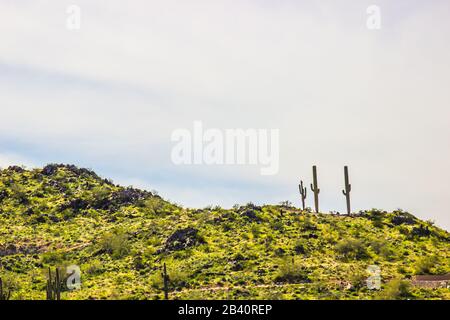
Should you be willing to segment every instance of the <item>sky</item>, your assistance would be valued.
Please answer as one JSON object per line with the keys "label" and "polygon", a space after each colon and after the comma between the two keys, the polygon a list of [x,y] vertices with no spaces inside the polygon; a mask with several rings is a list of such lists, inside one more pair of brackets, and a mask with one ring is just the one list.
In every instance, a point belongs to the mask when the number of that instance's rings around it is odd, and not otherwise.
{"label": "sky", "polygon": [[[215,205],[230,207],[236,203],[278,203],[287,199],[300,206],[297,183],[302,178],[308,184],[312,180],[311,165],[318,165],[321,211],[345,211],[345,199],[342,194],[344,164],[349,166],[354,210],[377,208],[388,210],[401,208],[450,231],[450,18],[450,1],[329,1],[257,0],[128,1],[0,0],[0,167],[17,164],[38,168],[48,163],[68,163],[89,168],[118,183],[157,191],[165,198],[188,207]],[[207,128],[280,129],[279,173],[265,177],[255,165],[175,165],[171,159],[171,133],[180,128],[192,129],[197,119]],[[81,8],[80,30],[66,28],[70,4]],[[369,29],[367,7],[375,4],[380,10],[380,29]],[[306,202],[312,206],[311,197]]]}

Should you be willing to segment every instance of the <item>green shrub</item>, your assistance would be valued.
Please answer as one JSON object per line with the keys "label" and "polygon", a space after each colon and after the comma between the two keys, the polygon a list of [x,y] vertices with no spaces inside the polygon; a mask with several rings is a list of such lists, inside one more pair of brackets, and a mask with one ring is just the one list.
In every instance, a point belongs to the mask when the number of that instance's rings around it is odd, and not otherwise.
{"label": "green shrub", "polygon": [[101,200],[108,198],[111,192],[110,189],[104,186],[95,186],[92,190],[92,195],[94,199],[98,201]]}
{"label": "green shrub", "polygon": [[42,263],[50,265],[58,265],[62,264],[65,258],[64,254],[60,252],[51,251],[49,252],[45,252],[42,256]]}
{"label": "green shrub", "polygon": [[[171,267],[167,266],[167,273],[169,280],[169,290],[180,289],[186,287],[189,279],[189,274],[180,269],[179,266],[175,266]],[[158,289],[163,290],[164,282],[162,276],[162,270],[158,270],[158,271],[150,276],[149,280],[152,287]]]}
{"label": "green shrub", "polygon": [[14,199],[20,204],[26,205],[29,204],[30,201],[29,200],[26,192],[26,188],[19,184],[13,183],[12,183],[10,187],[11,193],[10,197],[13,199]]}
{"label": "green shrub", "polygon": [[122,258],[127,255],[130,251],[130,245],[128,241],[128,235],[122,230],[118,229],[111,232],[105,233],[100,241],[100,245],[103,251],[111,255],[114,259],[118,259]]}
{"label": "green shrub", "polygon": [[307,269],[297,260],[293,258],[284,258],[279,265],[278,272],[274,280],[276,282],[293,283],[310,282],[308,275]]}
{"label": "green shrub", "polygon": [[390,260],[394,258],[395,257],[395,253],[389,245],[385,240],[375,240],[370,243],[370,246],[375,253],[385,259]]}
{"label": "green shrub", "polygon": [[188,273],[187,273],[182,270],[178,268],[169,268],[167,272],[168,272],[170,281],[170,284],[175,288],[181,288],[186,287],[189,277]]}
{"label": "green shrub", "polygon": [[254,238],[258,238],[262,232],[261,229],[261,228],[257,223],[253,223],[251,226],[251,231],[253,235]]}
{"label": "green shrub", "polygon": [[284,228],[284,223],[280,220],[276,220],[273,224],[273,229],[275,230],[279,230],[277,231],[283,232],[285,227]]}
{"label": "green shrub", "polygon": [[100,260],[96,259],[95,259],[91,261],[83,268],[87,274],[91,275],[95,275],[100,274],[104,271],[103,268],[103,264]]}
{"label": "green shrub", "polygon": [[304,217],[302,225],[302,230],[305,231],[316,231],[318,230],[317,226],[312,220],[310,217]]}
{"label": "green shrub", "polygon": [[349,279],[353,289],[359,290],[360,289],[366,286],[367,275],[368,274],[360,271],[355,271],[357,272],[352,272]]}
{"label": "green shrub", "polygon": [[432,273],[432,269],[436,266],[438,262],[438,258],[435,256],[427,256],[420,259],[416,262],[415,269],[415,273],[419,275],[424,274],[428,274]]}
{"label": "green shrub", "polygon": [[387,283],[382,291],[378,294],[377,298],[381,300],[394,300],[403,299],[407,298],[411,296],[410,289],[410,283],[406,281],[398,279],[394,279]]}
{"label": "green shrub", "polygon": [[161,199],[157,197],[150,197],[143,202],[143,207],[151,214],[157,214],[163,212],[164,206],[165,206],[165,202]]}
{"label": "green shrub", "polygon": [[344,239],[339,242],[336,246],[336,250],[343,258],[348,259],[363,259],[367,257],[368,256],[365,245],[364,244],[361,240],[357,239]]}

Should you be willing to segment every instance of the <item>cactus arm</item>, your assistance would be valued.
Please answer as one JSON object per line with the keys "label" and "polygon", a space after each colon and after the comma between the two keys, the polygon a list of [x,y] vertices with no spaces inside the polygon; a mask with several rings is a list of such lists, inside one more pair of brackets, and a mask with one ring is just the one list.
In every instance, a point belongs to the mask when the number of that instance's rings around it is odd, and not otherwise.
{"label": "cactus arm", "polygon": [[61,282],[60,273],[57,267],[55,271],[55,276],[53,277],[51,270],[49,266],[48,273],[48,278],[46,288],[46,299],[49,300],[60,300],[61,298]]}
{"label": "cactus arm", "polygon": [[302,188],[299,184],[299,191],[302,197],[302,198],[306,198],[307,190],[306,186],[305,188]]}
{"label": "cactus arm", "polygon": [[345,190],[342,190],[343,195],[346,196],[347,196],[347,194]]}
{"label": "cactus arm", "polygon": [[59,269],[57,267],[56,272],[55,286],[56,292],[56,296],[57,300],[60,300],[61,289],[61,285]]}

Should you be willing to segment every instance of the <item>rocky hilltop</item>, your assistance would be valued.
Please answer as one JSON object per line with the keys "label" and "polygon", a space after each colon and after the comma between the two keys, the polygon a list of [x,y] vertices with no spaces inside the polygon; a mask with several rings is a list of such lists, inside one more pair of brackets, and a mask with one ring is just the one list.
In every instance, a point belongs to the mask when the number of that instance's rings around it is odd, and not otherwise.
{"label": "rocky hilltop", "polygon": [[[89,170],[70,165],[50,164],[41,169],[27,170],[16,165],[0,171],[0,274],[4,289],[11,291],[11,299],[46,299],[47,268],[58,268],[63,276],[68,265],[77,265],[81,271],[81,289],[71,290],[62,285],[61,299],[160,299],[164,297],[163,264],[167,266],[169,299],[431,299],[450,299],[449,288],[424,288],[413,285],[412,277],[421,274],[445,274],[450,272],[450,233],[403,211],[386,212],[374,209],[349,215],[319,214],[303,211],[288,204],[256,206],[250,203],[227,209],[216,207],[189,209],[169,202],[152,192],[119,186]],[[378,289],[368,289],[366,280],[370,276],[379,276],[382,286]]]}

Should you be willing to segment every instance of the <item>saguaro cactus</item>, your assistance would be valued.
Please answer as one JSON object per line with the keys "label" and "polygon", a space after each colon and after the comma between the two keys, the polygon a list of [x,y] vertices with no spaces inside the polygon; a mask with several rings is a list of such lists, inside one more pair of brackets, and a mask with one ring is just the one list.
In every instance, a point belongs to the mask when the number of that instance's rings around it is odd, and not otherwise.
{"label": "saguaro cactus", "polygon": [[169,287],[168,289],[169,281],[169,277],[167,274],[166,263],[164,263],[163,267],[163,271],[161,275],[162,275],[164,288],[163,287],[164,293],[164,297],[167,301],[169,298]]}
{"label": "saguaro cactus", "polygon": [[311,190],[314,194],[315,210],[316,213],[320,212],[319,211],[319,200],[318,196],[320,192],[320,189],[318,188],[317,175],[317,170],[316,166],[313,166],[313,184],[309,185],[311,186]]}
{"label": "saguaro cactus", "polygon": [[345,189],[343,190],[342,191],[345,197],[346,197],[347,213],[349,214],[351,213],[350,196],[351,188],[351,184],[349,183],[348,166],[344,166],[344,171],[345,185]]}
{"label": "saguaro cactus", "polygon": [[0,280],[0,300],[9,300],[11,292],[8,290],[7,292],[6,290],[4,291],[3,287],[3,283],[1,277]]}
{"label": "saguaro cactus", "polygon": [[299,190],[301,197],[302,205],[302,209],[305,210],[305,202],[307,194],[307,188],[303,186],[303,182],[301,179],[299,186]]}
{"label": "saguaro cactus", "polygon": [[50,267],[49,266],[48,273],[48,277],[46,290],[47,296],[47,300],[61,300],[61,294],[60,296],[61,290],[61,281],[60,277],[59,270],[57,267],[55,270],[55,276],[53,277]]}

